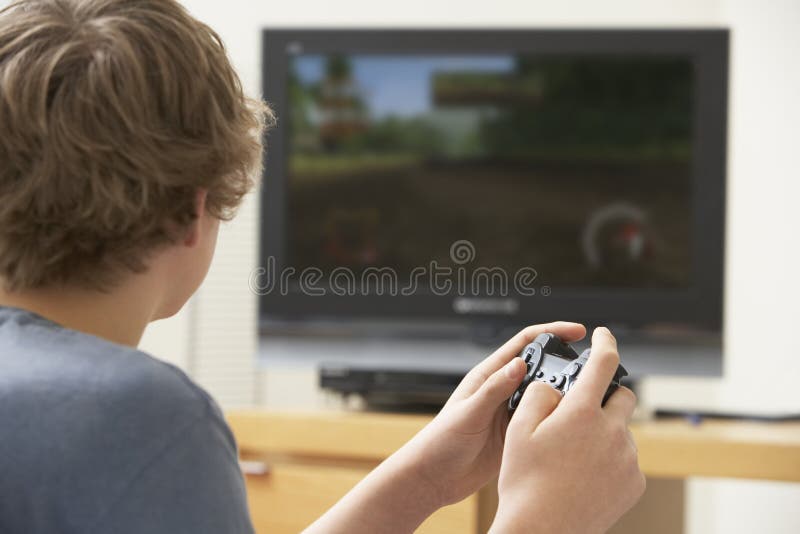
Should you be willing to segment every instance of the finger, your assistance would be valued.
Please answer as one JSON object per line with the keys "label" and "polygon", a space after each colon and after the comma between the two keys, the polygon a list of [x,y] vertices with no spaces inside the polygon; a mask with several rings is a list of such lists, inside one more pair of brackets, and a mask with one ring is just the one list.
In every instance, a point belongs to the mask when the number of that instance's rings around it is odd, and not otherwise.
{"label": "finger", "polygon": [[518,355],[526,345],[530,343],[540,334],[547,332],[553,333],[566,342],[573,342],[582,339],[586,333],[586,329],[582,324],[559,321],[545,324],[530,326],[522,330],[489,356],[473,368],[454,392],[453,396],[460,398],[465,398],[475,393],[491,375]]}
{"label": "finger", "polygon": [[534,381],[527,387],[510,423],[508,433],[513,434],[521,432],[527,435],[534,432],[540,423],[554,411],[562,398],[561,393],[544,383]]}
{"label": "finger", "polygon": [[473,416],[481,420],[493,418],[499,405],[507,403],[509,398],[519,386],[525,374],[526,366],[522,359],[514,358],[499,370],[492,374],[469,400],[474,406]]}
{"label": "finger", "polygon": [[623,386],[619,386],[609,398],[605,405],[604,410],[609,415],[622,421],[626,424],[630,421],[635,409],[637,401],[635,394],[629,389]]}
{"label": "finger", "polygon": [[620,359],[617,350],[616,340],[607,328],[599,327],[594,330],[590,355],[574,386],[570,389],[569,402],[588,402],[592,404],[600,405],[607,389],[618,367]]}

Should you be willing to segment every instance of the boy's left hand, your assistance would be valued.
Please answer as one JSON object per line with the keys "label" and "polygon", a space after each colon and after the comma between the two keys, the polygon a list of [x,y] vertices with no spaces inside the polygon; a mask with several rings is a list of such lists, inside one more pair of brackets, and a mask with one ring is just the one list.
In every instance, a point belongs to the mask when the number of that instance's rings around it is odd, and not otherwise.
{"label": "boy's left hand", "polygon": [[525,372],[524,362],[515,356],[540,333],[552,332],[568,343],[582,339],[586,333],[585,326],[575,323],[556,322],[525,328],[467,374],[435,419],[401,449],[397,454],[422,483],[438,507],[460,501],[475,492],[499,473],[505,435],[509,419],[506,401],[519,385]]}

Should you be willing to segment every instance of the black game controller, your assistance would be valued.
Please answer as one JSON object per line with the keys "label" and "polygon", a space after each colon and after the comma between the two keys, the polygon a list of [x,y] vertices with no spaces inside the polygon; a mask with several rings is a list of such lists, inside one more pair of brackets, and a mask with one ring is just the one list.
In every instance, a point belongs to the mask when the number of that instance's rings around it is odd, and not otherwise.
{"label": "black game controller", "polygon": [[[512,413],[517,407],[525,390],[531,382],[536,381],[545,382],[564,394],[574,385],[582,369],[589,357],[591,349],[586,349],[582,354],[578,355],[573,348],[551,332],[538,335],[535,340],[524,348],[519,355],[526,363],[527,371],[520,385],[510,398],[508,408]],[[620,380],[629,374],[620,364],[602,400],[603,405],[620,384]]]}

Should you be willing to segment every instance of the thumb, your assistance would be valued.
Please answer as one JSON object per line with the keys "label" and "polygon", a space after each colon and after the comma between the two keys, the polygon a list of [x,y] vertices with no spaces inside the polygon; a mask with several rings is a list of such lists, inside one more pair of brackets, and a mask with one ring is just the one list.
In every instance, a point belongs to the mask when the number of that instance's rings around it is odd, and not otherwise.
{"label": "thumb", "polygon": [[514,433],[523,432],[527,434],[534,432],[538,425],[554,411],[562,398],[561,393],[557,391],[547,384],[542,382],[534,381],[527,387],[510,423],[508,433]]}
{"label": "thumb", "polygon": [[508,399],[519,386],[525,373],[526,366],[522,358],[515,357],[489,377],[472,397],[471,401],[474,405],[474,416],[480,420],[491,419],[495,414],[500,405],[506,403]]}

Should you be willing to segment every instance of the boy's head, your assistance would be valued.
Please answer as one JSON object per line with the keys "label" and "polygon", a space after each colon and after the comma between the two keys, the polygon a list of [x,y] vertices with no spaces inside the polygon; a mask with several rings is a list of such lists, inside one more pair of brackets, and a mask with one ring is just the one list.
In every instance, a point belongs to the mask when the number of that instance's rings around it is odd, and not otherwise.
{"label": "boy's head", "polygon": [[107,291],[129,274],[145,272],[153,256],[170,249],[171,261],[188,264],[169,267],[180,275],[173,301],[189,297],[205,275],[216,238],[217,220],[230,218],[260,169],[262,127],[270,111],[259,102],[246,98],[218,36],[172,0],[21,0],[0,11],[0,280],[7,291],[17,292],[64,286]]}

